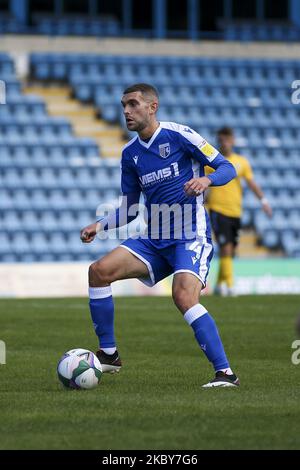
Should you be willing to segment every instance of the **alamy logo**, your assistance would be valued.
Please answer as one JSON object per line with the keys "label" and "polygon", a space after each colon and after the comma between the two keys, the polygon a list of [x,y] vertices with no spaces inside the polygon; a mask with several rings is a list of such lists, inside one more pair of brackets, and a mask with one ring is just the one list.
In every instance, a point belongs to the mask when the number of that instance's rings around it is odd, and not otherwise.
{"label": "alamy logo", "polygon": [[6,346],[4,341],[0,340],[0,364],[6,364]]}
{"label": "alamy logo", "polygon": [[169,157],[170,153],[170,143],[166,143],[159,145],[159,153],[162,158],[166,158]]}

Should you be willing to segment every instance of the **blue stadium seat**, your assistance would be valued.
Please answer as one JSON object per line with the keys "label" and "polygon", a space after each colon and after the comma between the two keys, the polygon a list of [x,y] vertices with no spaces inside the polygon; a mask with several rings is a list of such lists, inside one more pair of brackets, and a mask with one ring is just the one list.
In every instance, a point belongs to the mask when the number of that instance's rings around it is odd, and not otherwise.
{"label": "blue stadium seat", "polygon": [[38,212],[37,212],[33,210],[28,210],[23,213],[22,218],[19,222],[19,230],[23,230],[27,232],[36,232],[40,230],[41,229],[41,225],[40,218]]}
{"label": "blue stadium seat", "polygon": [[28,199],[28,208],[32,209],[33,208],[36,210],[44,210],[49,207],[49,199],[46,193],[43,189],[35,189],[31,191],[30,190],[30,195]]}
{"label": "blue stadium seat", "polygon": [[11,242],[9,234],[5,232],[0,232],[0,260],[2,261],[4,256],[8,253],[11,253],[12,249],[12,242]]}
{"label": "blue stadium seat", "polygon": [[271,249],[277,248],[279,245],[280,240],[279,235],[279,233],[275,230],[269,229],[269,228],[265,230],[262,236],[263,242],[265,246]]}
{"label": "blue stadium seat", "polygon": [[[237,136],[237,150],[248,155],[254,167],[257,180],[261,183],[274,208],[274,217],[270,222],[261,212],[259,201],[246,189],[243,225],[254,224],[264,243],[271,248],[281,246],[290,254],[295,253],[299,234],[300,194],[299,185],[300,167],[298,147],[300,139],[299,123],[300,113],[297,107],[290,107],[291,94],[285,83],[291,83],[300,71],[300,60],[258,59],[243,59],[147,56],[43,53],[31,55],[30,60],[32,79],[65,80],[72,86],[76,97],[84,101],[93,101],[100,110],[103,118],[109,122],[118,122],[125,127],[119,100],[125,87],[134,81],[151,81],[158,86],[161,96],[160,119],[183,122],[197,130],[209,140],[213,140],[217,128],[225,124],[235,127]],[[68,120],[49,117],[43,100],[34,96],[24,96],[14,71],[13,62],[7,54],[0,54],[0,73],[7,81],[7,106],[0,106],[0,184],[0,197],[1,221],[7,228],[5,233],[15,232],[25,235],[17,239],[24,252],[9,250],[5,257],[0,252],[0,259],[39,260],[91,259],[109,247],[109,243],[93,247],[83,247],[78,241],[78,230],[91,218],[100,202],[110,202],[119,195],[120,174],[117,162],[101,162],[98,148],[94,141],[74,137]],[[46,18],[43,27],[55,34],[87,32],[86,18],[76,17],[72,23],[64,17],[58,23]],[[65,235],[76,229],[76,237],[72,238],[72,251],[66,255],[57,245],[65,246],[55,228],[59,225]],[[33,240],[31,236],[37,229],[46,236],[37,240],[38,248],[31,251]],[[95,31],[104,31],[104,26],[96,19],[88,25]],[[284,29],[278,26],[272,33],[278,39]],[[244,38],[254,33],[253,28],[243,31]],[[259,28],[255,33],[260,38],[264,37],[265,32]],[[287,247],[286,237],[287,227],[290,233],[287,237],[292,247]]]}
{"label": "blue stadium seat", "polygon": [[23,255],[31,252],[32,250],[32,246],[26,233],[19,232],[13,235],[12,248],[13,253],[17,256],[19,255]]}
{"label": "blue stadium seat", "polygon": [[5,230],[10,231],[14,232],[12,231],[22,230],[23,228],[23,222],[19,214],[15,211],[7,211],[3,213],[3,216],[1,221],[1,225]]}
{"label": "blue stadium seat", "polygon": [[33,233],[31,237],[31,250],[33,254],[37,257],[44,254],[51,252],[50,247],[50,245],[46,234],[44,233]]}

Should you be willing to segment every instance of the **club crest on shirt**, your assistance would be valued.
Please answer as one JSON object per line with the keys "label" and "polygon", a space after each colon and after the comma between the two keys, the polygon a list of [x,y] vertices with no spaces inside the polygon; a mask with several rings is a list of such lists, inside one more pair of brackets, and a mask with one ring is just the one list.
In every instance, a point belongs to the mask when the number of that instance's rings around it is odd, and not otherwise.
{"label": "club crest on shirt", "polygon": [[170,154],[170,143],[165,143],[160,145],[159,146],[159,153],[162,158],[167,158]]}

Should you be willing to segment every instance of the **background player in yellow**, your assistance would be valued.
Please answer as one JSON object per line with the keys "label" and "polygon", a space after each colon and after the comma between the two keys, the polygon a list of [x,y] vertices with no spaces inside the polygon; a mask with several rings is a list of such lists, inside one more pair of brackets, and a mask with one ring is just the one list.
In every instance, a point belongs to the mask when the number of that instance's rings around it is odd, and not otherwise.
{"label": "background player in yellow", "polygon": [[[240,221],[242,213],[242,202],[243,192],[241,179],[244,179],[249,187],[261,202],[262,208],[268,216],[272,217],[272,210],[261,189],[255,181],[250,163],[245,157],[234,153],[233,149],[235,141],[233,130],[229,127],[223,127],[217,132],[218,144],[221,153],[234,165],[238,176],[223,187],[213,187],[209,189],[206,204],[210,212],[210,217],[212,226],[220,251],[220,260],[218,278],[215,293],[223,295],[231,295],[234,293],[233,288],[233,259],[238,242],[240,226]],[[213,170],[206,166],[206,174],[210,174]]]}

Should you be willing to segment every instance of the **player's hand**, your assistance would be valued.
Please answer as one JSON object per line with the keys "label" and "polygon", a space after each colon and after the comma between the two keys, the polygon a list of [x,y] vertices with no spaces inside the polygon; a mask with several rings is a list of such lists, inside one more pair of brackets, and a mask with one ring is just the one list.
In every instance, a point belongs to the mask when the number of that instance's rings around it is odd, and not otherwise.
{"label": "player's hand", "polygon": [[197,196],[203,193],[212,183],[212,182],[209,178],[204,176],[205,177],[193,178],[186,183],[185,183],[184,187],[184,191],[186,192],[188,196]]}
{"label": "player's hand", "polygon": [[268,201],[262,201],[262,208],[265,213],[271,218],[273,214],[272,208],[269,204]]}
{"label": "player's hand", "polygon": [[97,231],[97,223],[94,223],[82,229],[80,233],[80,238],[83,243],[89,243],[93,241],[96,235]]}

